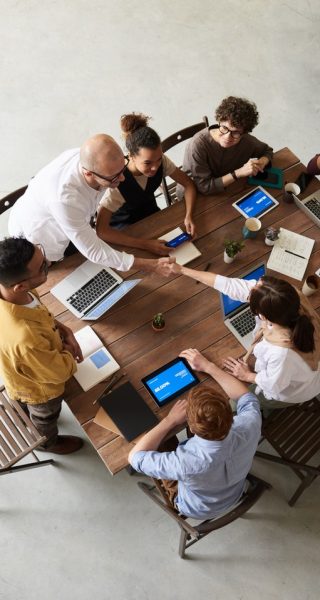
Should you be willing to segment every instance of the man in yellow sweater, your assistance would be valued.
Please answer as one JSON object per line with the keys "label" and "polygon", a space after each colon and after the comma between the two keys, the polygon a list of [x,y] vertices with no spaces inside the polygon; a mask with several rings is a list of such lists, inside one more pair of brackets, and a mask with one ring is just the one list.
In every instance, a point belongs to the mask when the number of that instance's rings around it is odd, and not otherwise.
{"label": "man in yellow sweater", "polygon": [[59,454],[69,454],[81,448],[83,442],[79,437],[58,435],[57,421],[60,413],[65,383],[76,370],[76,363],[83,360],[81,350],[71,330],[55,320],[48,310],[41,302],[35,289],[46,281],[49,264],[41,245],[35,245],[23,238],[8,238],[0,242],[0,374],[4,382],[9,397],[20,402],[39,432],[47,438],[46,444],[38,449]]}

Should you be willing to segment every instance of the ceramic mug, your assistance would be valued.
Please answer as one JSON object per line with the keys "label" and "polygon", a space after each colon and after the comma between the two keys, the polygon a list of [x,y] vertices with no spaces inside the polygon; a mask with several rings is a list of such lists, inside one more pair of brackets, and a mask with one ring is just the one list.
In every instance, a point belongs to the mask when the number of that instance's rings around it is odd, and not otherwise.
{"label": "ceramic mug", "polygon": [[294,201],[293,195],[297,196],[298,195],[299,195],[301,191],[299,186],[295,183],[287,183],[284,188],[283,199],[284,202],[289,203],[293,203]]}
{"label": "ceramic mug", "polygon": [[253,238],[251,239],[256,238],[256,237],[258,233],[261,228],[262,224],[260,220],[256,218],[250,218],[246,219],[245,224],[242,230],[243,237],[246,239]]}
{"label": "ceramic mug", "polygon": [[303,284],[302,291],[302,293],[306,296],[310,296],[316,292],[319,288],[319,281],[320,283],[319,277],[315,276],[316,275],[312,275],[307,277]]}

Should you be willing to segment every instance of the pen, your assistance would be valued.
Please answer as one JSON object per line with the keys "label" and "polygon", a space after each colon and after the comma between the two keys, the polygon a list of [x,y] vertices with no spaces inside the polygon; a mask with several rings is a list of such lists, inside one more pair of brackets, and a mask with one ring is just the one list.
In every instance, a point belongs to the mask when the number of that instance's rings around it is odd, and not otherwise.
{"label": "pen", "polygon": [[305,260],[307,260],[306,257],[302,256],[291,251],[285,249],[285,252],[295,256],[301,258]]}
{"label": "pen", "polygon": [[111,379],[108,384],[100,395],[93,401],[93,405],[95,405],[102,397],[103,396],[110,391],[111,391],[112,387],[117,383],[125,376],[127,375],[124,372],[119,376],[118,377],[114,375],[111,378]]}
{"label": "pen", "polygon": [[[209,262],[204,269],[204,271],[208,271],[209,270],[211,266],[211,262]],[[201,282],[199,281],[196,282],[197,284]]]}

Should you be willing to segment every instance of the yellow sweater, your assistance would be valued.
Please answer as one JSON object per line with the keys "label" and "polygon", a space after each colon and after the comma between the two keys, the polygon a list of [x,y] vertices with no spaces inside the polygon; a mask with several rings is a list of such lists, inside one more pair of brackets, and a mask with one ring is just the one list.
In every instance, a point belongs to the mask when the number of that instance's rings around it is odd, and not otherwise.
{"label": "yellow sweater", "polygon": [[[61,395],[64,391],[65,383],[73,374],[76,370],[76,364],[71,354],[63,348],[59,332],[55,325],[54,318],[43,304],[33,308],[15,304],[0,299],[0,373],[10,398],[17,399],[30,404],[37,404],[44,403]],[[33,293],[38,299],[38,295],[34,290]]]}

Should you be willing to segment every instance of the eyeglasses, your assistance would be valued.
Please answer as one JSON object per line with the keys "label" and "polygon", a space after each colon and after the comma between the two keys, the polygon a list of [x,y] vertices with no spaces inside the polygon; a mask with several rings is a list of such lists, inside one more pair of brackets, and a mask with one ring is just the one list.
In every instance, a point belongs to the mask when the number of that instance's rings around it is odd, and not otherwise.
{"label": "eyeglasses", "polygon": [[128,157],[124,157],[125,161],[125,164],[123,168],[118,173],[111,177],[107,177],[100,174],[84,167],[82,167],[82,168],[91,173],[97,177],[110,183],[115,183],[118,179],[123,173],[129,163],[129,159]]}
{"label": "eyeglasses", "polygon": [[40,267],[39,272],[40,273],[42,273],[46,275],[48,274],[49,266],[44,248],[42,245],[43,244],[36,244],[37,247],[41,250],[43,257],[43,261]]}
{"label": "eyeglasses", "polygon": [[219,124],[219,130],[222,135],[225,135],[229,133],[233,139],[241,139],[239,138],[243,135],[242,132],[235,130],[231,130],[227,127]]}

